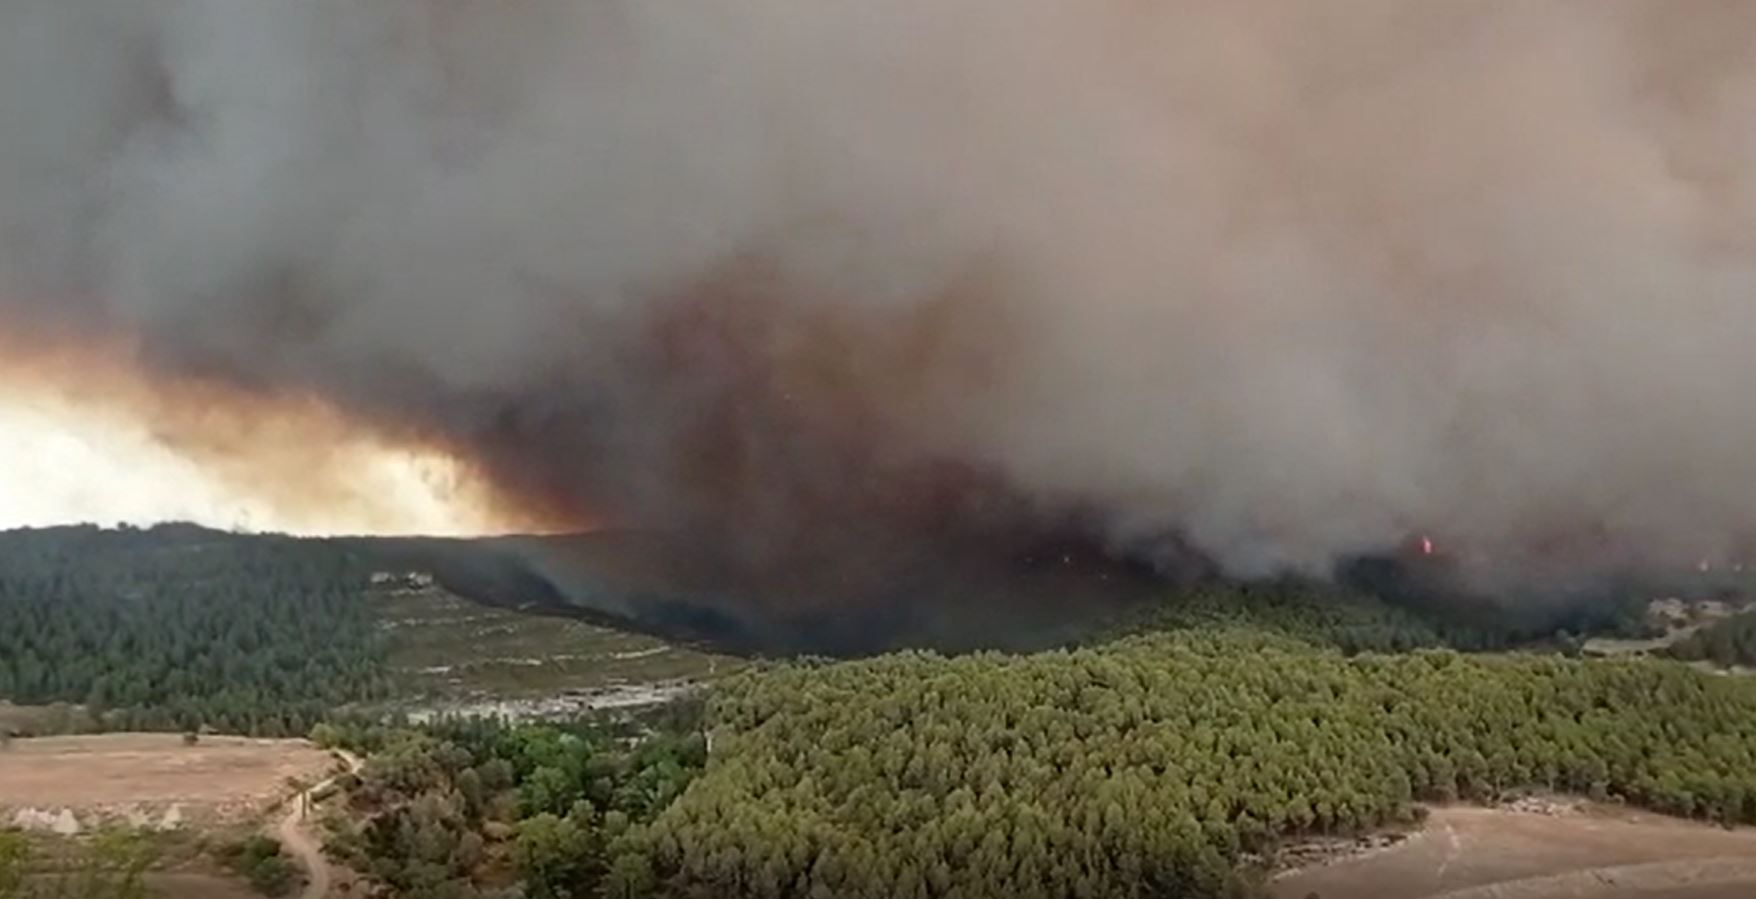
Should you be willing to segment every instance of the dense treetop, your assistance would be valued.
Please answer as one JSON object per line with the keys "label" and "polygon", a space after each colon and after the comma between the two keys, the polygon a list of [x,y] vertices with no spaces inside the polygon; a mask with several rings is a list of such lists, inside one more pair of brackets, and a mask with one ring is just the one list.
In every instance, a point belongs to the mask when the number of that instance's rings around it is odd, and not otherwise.
{"label": "dense treetop", "polygon": [[622,840],[624,885],[668,895],[783,896],[1219,896],[1249,891],[1239,866],[1289,836],[1360,831],[1410,818],[1413,800],[1488,799],[1527,788],[1620,797],[1659,810],[1727,821],[1756,822],[1756,683],[1713,676],[1659,660],[1581,661],[1550,655],[1466,656],[1443,650],[1352,657],[1287,638],[1220,630],[1134,639],[1097,649],[1023,656],[977,655],[955,658],[913,653],[824,667],[795,666],[735,679],[716,694],[714,755],[703,777],[649,826]]}
{"label": "dense treetop", "polygon": [[697,709],[686,704],[662,710],[646,723],[626,722],[614,728],[591,722],[511,725],[486,720],[444,721],[418,729],[343,724],[320,726],[314,734],[322,742],[343,744],[371,755],[359,777],[348,779],[345,806],[331,818],[328,851],[373,878],[381,895],[433,899],[515,896],[543,899],[594,896],[610,868],[610,843],[670,805],[699,773],[707,755]]}
{"label": "dense treetop", "polygon": [[120,728],[212,728],[269,735],[300,734],[335,706],[383,694],[386,687],[381,648],[369,605],[360,599],[369,574],[364,564],[332,543],[279,537],[232,535],[184,526],[167,526],[145,530],[78,527],[0,533],[0,696],[20,704],[77,703],[86,705],[99,725]]}
{"label": "dense treetop", "polygon": [[[1331,646],[1224,624],[1034,655],[901,653],[857,662],[783,664],[739,676],[717,687],[709,704],[705,745],[685,730],[652,748],[543,730],[457,725],[384,745],[354,801],[377,821],[349,837],[352,854],[383,872],[388,896],[480,896],[523,884],[531,896],[804,897],[1157,896],[1191,898],[1254,895],[1262,866],[1286,840],[1401,825],[1418,817],[1420,801],[1490,800],[1530,790],[1573,792],[1719,821],[1756,823],[1756,681],[1719,677],[1662,659],[1582,660],[1551,654],[1466,655],[1445,649],[1349,655]],[[453,854],[502,862],[431,868]]]}

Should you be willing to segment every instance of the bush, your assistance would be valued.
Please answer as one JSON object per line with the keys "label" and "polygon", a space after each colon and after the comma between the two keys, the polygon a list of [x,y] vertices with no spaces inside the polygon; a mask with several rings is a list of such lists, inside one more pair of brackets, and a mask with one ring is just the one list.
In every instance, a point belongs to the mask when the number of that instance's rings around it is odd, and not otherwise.
{"label": "bush", "polygon": [[337,748],[341,743],[341,734],[333,725],[326,723],[319,723],[312,728],[309,735],[309,740],[320,748],[327,749]]}
{"label": "bush", "polygon": [[256,890],[266,896],[276,897],[288,894],[298,880],[298,870],[282,853],[282,846],[276,839],[263,835],[254,835],[223,850],[222,857],[228,868],[246,879]]}
{"label": "bush", "polygon": [[276,855],[259,859],[246,871],[246,877],[254,889],[266,896],[275,897],[283,896],[291,892],[298,879],[298,869],[283,856]]}

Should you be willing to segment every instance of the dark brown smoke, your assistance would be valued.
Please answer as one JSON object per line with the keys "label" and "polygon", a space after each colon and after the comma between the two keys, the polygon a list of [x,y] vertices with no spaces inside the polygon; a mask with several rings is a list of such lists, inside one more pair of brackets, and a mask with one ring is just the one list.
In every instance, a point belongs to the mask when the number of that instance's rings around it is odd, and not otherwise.
{"label": "dark brown smoke", "polygon": [[1430,530],[1488,561],[1533,557],[1533,547],[1592,536],[1578,566],[1730,554],[1756,527],[1756,353],[1756,12],[1749,3],[1600,0],[1351,3],[1343,10],[1287,0],[754,2],[717,6],[563,0],[305,0],[13,0],[0,14],[0,325],[11,335],[123,335],[150,379],[217,384],[274,402],[309,402],[386,439],[454,451],[529,518],[559,527],[601,522],[691,534],[728,557],[774,563],[913,542],[1078,526],[1108,545],[1148,556],[1191,548],[1239,574],[1308,570]]}

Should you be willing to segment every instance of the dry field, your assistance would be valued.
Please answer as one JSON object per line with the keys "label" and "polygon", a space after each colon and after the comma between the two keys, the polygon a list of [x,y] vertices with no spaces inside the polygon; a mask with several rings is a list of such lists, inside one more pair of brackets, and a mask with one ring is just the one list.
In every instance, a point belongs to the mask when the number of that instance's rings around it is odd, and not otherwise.
{"label": "dry field", "polygon": [[191,747],[176,734],[114,734],[17,740],[0,752],[0,809],[6,810],[1,824],[13,824],[23,809],[46,815],[70,811],[82,825],[145,813],[160,823],[175,808],[174,820],[205,822],[235,822],[259,816],[289,794],[288,777],[314,781],[337,765],[332,756],[302,740],[262,740],[207,736]]}
{"label": "dry field", "polygon": [[1387,849],[1289,873],[1276,880],[1272,894],[1279,899],[1419,899],[1745,899],[1756,896],[1756,829],[1731,830],[1614,808],[1585,808],[1573,813],[1554,815],[1498,809],[1435,808],[1421,832]]}

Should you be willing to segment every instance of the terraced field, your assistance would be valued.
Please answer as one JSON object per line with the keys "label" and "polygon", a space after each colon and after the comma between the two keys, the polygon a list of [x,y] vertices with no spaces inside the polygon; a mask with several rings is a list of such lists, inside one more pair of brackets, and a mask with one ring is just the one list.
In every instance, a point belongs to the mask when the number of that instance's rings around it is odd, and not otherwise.
{"label": "terraced field", "polygon": [[497,608],[463,599],[434,586],[375,592],[372,599],[391,646],[390,665],[425,699],[463,700],[498,699],[535,699],[565,693],[661,683],[694,682],[722,676],[743,666],[744,661],[572,619]]}

